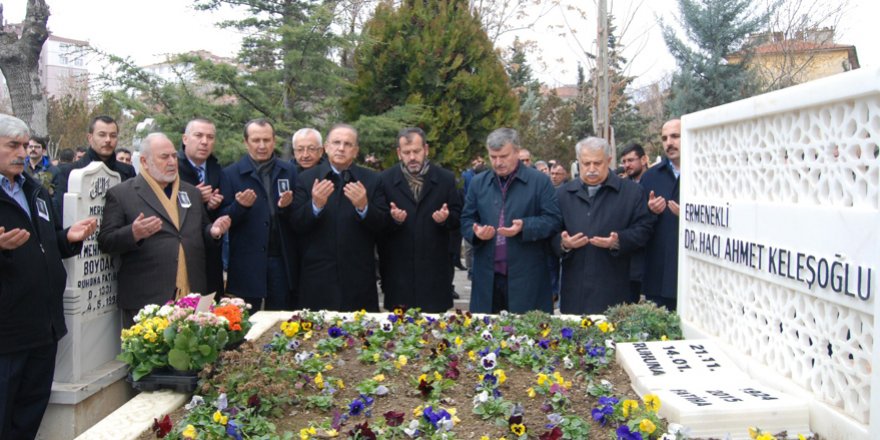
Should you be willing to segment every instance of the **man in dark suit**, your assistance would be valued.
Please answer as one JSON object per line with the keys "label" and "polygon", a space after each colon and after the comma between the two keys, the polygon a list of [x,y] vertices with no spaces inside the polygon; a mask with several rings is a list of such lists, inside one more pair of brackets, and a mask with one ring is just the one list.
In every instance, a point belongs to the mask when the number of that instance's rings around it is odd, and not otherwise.
{"label": "man in dark suit", "polygon": [[59,214],[63,216],[63,199],[68,187],[69,174],[72,170],[84,168],[93,161],[101,161],[111,170],[119,173],[122,181],[134,178],[136,174],[134,167],[116,160],[116,151],[119,130],[118,125],[114,119],[108,116],[98,116],[93,118],[89,126],[87,137],[90,147],[81,158],[71,164],[63,165],[59,168],[59,172],[53,177],[53,187],[55,188],[54,201]]}
{"label": "man in dark suit", "polygon": [[296,170],[290,162],[279,160],[275,150],[276,141],[274,128],[270,122],[264,119],[256,119],[245,123],[244,140],[248,154],[234,164],[224,169],[227,185],[222,188],[224,199],[223,213],[230,215],[232,222],[229,235],[229,259],[227,283],[227,291],[240,297],[259,310],[264,298],[266,310],[291,310],[297,306],[292,295],[296,281],[293,269],[296,259],[293,234],[290,227],[291,205],[293,198],[293,186],[296,180]]}
{"label": "man in dark suit", "polygon": [[642,247],[650,237],[652,219],[644,202],[643,190],[639,185],[610,172],[611,148],[606,140],[591,136],[576,143],[576,153],[580,167],[579,179],[567,183],[556,190],[564,223],[562,232],[553,238],[554,249],[562,259],[562,276],[560,298],[560,309],[563,314],[600,314],[611,306],[631,301],[629,290],[631,254]]}
{"label": "man in dark suit", "polygon": [[349,311],[364,309],[373,312],[378,311],[374,250],[377,238],[386,228],[389,218],[387,202],[377,173],[353,164],[359,151],[357,132],[351,125],[337,124],[329,131],[325,145],[328,161],[304,172],[298,179],[294,201],[294,227],[299,234],[307,237],[300,266],[299,305],[304,308]]}
{"label": "man in dark suit", "polygon": [[163,304],[170,300],[193,292],[205,293],[207,287],[205,271],[205,246],[219,246],[219,239],[229,229],[230,218],[224,215],[211,223],[202,203],[199,190],[178,178],[178,156],[173,144],[164,134],[154,133],[147,136],[141,145],[140,163],[143,171],[139,176],[116,185],[107,192],[101,228],[97,238],[101,252],[120,254],[122,260],[118,273],[118,303],[123,312],[123,326],[130,326],[139,309],[148,304]]}
{"label": "man in dark suit", "polygon": [[307,127],[297,130],[292,137],[292,150],[294,158],[293,160],[297,168],[297,172],[300,173],[317,165],[324,162],[324,151],[321,134],[313,128]]}
{"label": "man in dark suit", "polygon": [[67,275],[61,259],[76,255],[81,249],[81,242],[97,229],[96,218],[81,219],[66,230],[61,229],[62,222],[51,209],[52,199],[41,183],[25,172],[27,157],[25,151],[30,135],[27,125],[15,117],[0,114],[0,224],[0,357],[0,439],[31,439],[35,438],[50,397],[58,341],[67,333],[63,311],[63,297]]}
{"label": "man in dark suit", "polygon": [[[223,201],[223,196],[220,189],[225,178],[221,165],[213,154],[216,137],[216,129],[214,124],[209,120],[202,118],[192,119],[187,125],[182,138],[183,146],[178,153],[178,165],[180,180],[195,186],[201,193],[201,201],[205,206],[209,216],[212,221],[220,216],[220,208]],[[206,249],[206,259],[207,293],[217,292],[224,293],[222,256],[220,248],[211,246]]]}
{"label": "man in dark suit", "polygon": [[679,179],[681,166],[680,155],[680,134],[681,122],[678,118],[666,122],[662,127],[661,138],[666,155],[659,164],[645,171],[640,183],[648,195],[647,208],[656,216],[652,235],[646,246],[642,288],[647,300],[651,301],[672,311],[677,309],[677,297],[679,210]]}
{"label": "man in dark suit", "polygon": [[460,224],[461,201],[456,188],[454,174],[428,161],[429,146],[425,141],[425,133],[419,128],[406,128],[399,133],[397,152],[401,165],[392,167],[381,174],[382,186],[390,205],[391,224],[389,232],[379,241],[380,269],[385,307],[389,310],[398,305],[421,308],[423,312],[442,313],[452,307],[452,293],[450,289],[454,269],[449,261],[450,231],[458,229]]}

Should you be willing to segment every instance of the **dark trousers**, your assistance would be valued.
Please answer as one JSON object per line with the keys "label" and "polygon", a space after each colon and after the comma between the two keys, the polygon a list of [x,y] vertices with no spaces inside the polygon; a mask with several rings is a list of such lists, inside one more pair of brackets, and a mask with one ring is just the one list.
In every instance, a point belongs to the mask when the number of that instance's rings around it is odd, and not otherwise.
{"label": "dark trousers", "polygon": [[[288,280],[286,267],[283,257],[269,257],[267,261],[267,293],[265,299],[265,310],[274,311],[292,310],[292,300]],[[247,303],[251,304],[253,308],[251,313],[261,310],[262,297],[242,297]]]}
{"label": "dark trousers", "polygon": [[36,435],[49,401],[55,366],[57,343],[50,344],[14,353],[0,354],[0,428],[0,439],[33,439]]}
{"label": "dark trousers", "polygon": [[507,275],[503,275],[495,272],[494,277],[492,303],[492,313],[497,314],[504,310],[508,310],[508,279]]}
{"label": "dark trousers", "polygon": [[660,296],[650,295],[646,295],[646,300],[654,303],[661,307],[665,307],[669,311],[674,313],[677,309],[677,298],[669,298]]}

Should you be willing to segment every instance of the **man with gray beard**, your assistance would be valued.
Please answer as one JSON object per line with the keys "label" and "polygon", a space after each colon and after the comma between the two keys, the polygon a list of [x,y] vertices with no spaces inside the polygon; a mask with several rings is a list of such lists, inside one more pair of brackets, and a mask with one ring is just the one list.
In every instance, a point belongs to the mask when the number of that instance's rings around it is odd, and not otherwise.
{"label": "man with gray beard", "polygon": [[102,224],[97,240],[102,252],[119,254],[122,260],[118,274],[118,304],[123,312],[123,326],[130,326],[139,309],[149,304],[162,304],[193,292],[206,293],[205,246],[219,246],[219,241],[231,224],[229,216],[221,216],[211,224],[198,188],[179,179],[177,152],[169,138],[160,133],[152,133],[145,138],[140,149],[141,174],[115,186],[107,192]]}

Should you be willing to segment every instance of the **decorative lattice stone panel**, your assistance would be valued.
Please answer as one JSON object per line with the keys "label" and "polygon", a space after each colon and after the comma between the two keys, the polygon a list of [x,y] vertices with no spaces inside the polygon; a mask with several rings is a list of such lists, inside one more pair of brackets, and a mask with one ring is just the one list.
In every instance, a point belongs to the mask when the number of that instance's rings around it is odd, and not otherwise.
{"label": "decorative lattice stone panel", "polygon": [[682,165],[679,258],[679,309],[684,325],[693,335],[717,337],[744,357],[742,362],[786,380],[784,387],[798,389],[821,405],[811,407],[814,414],[834,412],[838,419],[854,423],[846,435],[833,430],[822,435],[832,438],[880,438],[880,374],[873,373],[872,366],[880,363],[880,348],[874,342],[880,335],[877,323],[880,255],[880,68],[855,71],[685,116],[682,122]]}

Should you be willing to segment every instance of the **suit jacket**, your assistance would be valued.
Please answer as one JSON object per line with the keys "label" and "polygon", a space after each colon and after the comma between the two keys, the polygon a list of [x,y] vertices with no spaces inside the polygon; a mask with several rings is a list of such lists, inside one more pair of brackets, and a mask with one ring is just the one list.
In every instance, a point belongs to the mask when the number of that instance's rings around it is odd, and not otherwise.
{"label": "suit jacket", "polygon": [[[677,279],[679,218],[667,209],[659,215],[652,214],[655,219],[652,236],[646,245],[642,289],[645,294],[670,298],[677,298]],[[646,171],[640,182],[645,191],[647,204],[647,196],[653,190],[656,196],[663,196],[668,201],[679,201],[679,180],[675,177],[668,159],[664,157],[661,164],[655,166]]]}
{"label": "suit jacket", "polygon": [[[389,233],[383,235],[379,243],[380,268],[382,287],[385,294],[385,308],[389,310],[398,305],[421,308],[424,312],[441,313],[452,307],[451,287],[453,271],[449,258],[451,231],[460,229],[461,202],[453,173],[432,163],[425,176],[420,199],[417,203],[400,166],[393,166],[381,174],[382,186],[388,200],[407,212],[407,219],[401,224],[390,221]],[[446,203],[450,214],[444,223],[438,224],[431,218],[434,212]]]}
{"label": "suit jacket", "polygon": [[557,253],[562,256],[562,273],[560,299],[561,313],[572,314],[603,314],[608,307],[630,301],[629,287],[631,255],[645,244],[650,236],[652,218],[644,201],[643,190],[638,184],[609,173],[608,178],[591,200],[581,179],[570,181],[556,190],[563,219],[563,228],[570,236],[581,232],[588,237],[608,237],[613,231],[618,234],[619,248],[615,250],[589,245],[562,253],[560,246],[560,234],[554,236],[553,245]]}
{"label": "suit jacket", "polygon": [[[268,195],[249,156],[245,155],[237,162],[224,169],[226,186],[220,185],[224,198],[221,213],[230,215],[232,222],[229,232],[229,258],[227,276],[227,291],[236,295],[251,298],[265,298],[267,294],[267,272],[270,240],[277,240],[287,271],[288,288],[291,292],[295,283],[292,268],[296,264],[293,233],[289,226],[292,207],[277,208],[279,197],[277,189],[279,179],[286,179],[292,191],[297,175],[293,165],[277,158],[271,174],[272,192]],[[251,207],[244,207],[235,201],[235,194],[251,188],[258,196]],[[270,202],[275,208],[275,219],[281,237],[270,237]]]}
{"label": "suit jacket", "polygon": [[[50,207],[52,200],[47,191],[34,178],[26,175],[23,190],[28,202],[30,217],[4,190],[0,189],[0,224],[6,231],[22,228],[30,232],[30,237],[23,245],[13,250],[0,250],[0,353],[25,352],[33,348],[56,342],[67,333],[63,311],[63,297],[67,275],[61,259],[75,255],[81,250],[82,244],[69,245],[66,236],[67,230],[61,227],[62,223]],[[46,204],[48,219],[39,215],[37,204]]]}
{"label": "suit jacket", "polygon": [[[98,244],[101,251],[121,255],[121,263],[118,269],[119,307],[123,309],[136,310],[148,304],[162,304],[174,298],[178,261],[178,244],[183,244],[190,287],[193,292],[206,293],[205,256],[205,245],[216,246],[220,243],[210,237],[210,222],[203,205],[199,202],[201,193],[193,186],[184,182],[180,182],[180,192],[186,192],[191,202],[191,206],[184,208],[178,200],[180,230],[175,228],[156,195],[142,175],[114,186],[107,193],[102,222],[98,236]],[[132,224],[141,212],[145,217],[156,216],[163,220],[160,231],[146,239],[135,241],[132,231]]]}
{"label": "suit jacket", "polygon": [[[305,237],[300,272],[298,295],[299,306],[304,308],[349,311],[364,309],[371,312],[378,312],[378,294],[376,286],[375,253],[376,240],[385,230],[389,221],[388,206],[378,173],[353,164],[350,168],[352,176],[364,185],[367,191],[368,205],[366,216],[362,219],[348,198],[342,192],[341,183],[328,162],[303,172],[298,179],[294,199],[294,212],[293,225],[298,234]],[[337,189],[329,198],[322,211],[315,216],[312,206],[311,188],[316,179],[330,179],[337,183]]]}
{"label": "suit jacket", "polygon": [[[510,185],[504,202],[505,216],[505,226],[510,226],[512,219],[523,219],[523,229],[518,235],[507,239],[508,287],[508,298],[509,312],[524,313],[532,310],[553,311],[550,274],[546,264],[552,253],[549,242],[552,236],[560,231],[561,217],[555,191],[548,176],[532,168],[520,164]],[[492,297],[494,281],[494,261],[496,236],[487,241],[480,240],[473,232],[473,224],[498,226],[502,201],[501,191],[495,171],[479,173],[474,177],[469,188],[462,213],[461,235],[474,246],[474,267],[470,311],[477,313],[490,313],[492,309]]]}
{"label": "suit jacket", "polygon": [[[216,292],[221,293],[225,292],[223,276],[222,250],[220,246],[211,246],[206,249],[206,261],[207,293]],[[206,183],[214,189],[220,189],[227,184],[222,168],[216,158],[212,154],[205,163],[206,171]],[[180,180],[196,186],[200,183],[197,170],[188,160],[182,147],[178,152],[178,167]],[[216,220],[220,215],[222,206],[216,209],[207,211],[210,220]]]}

